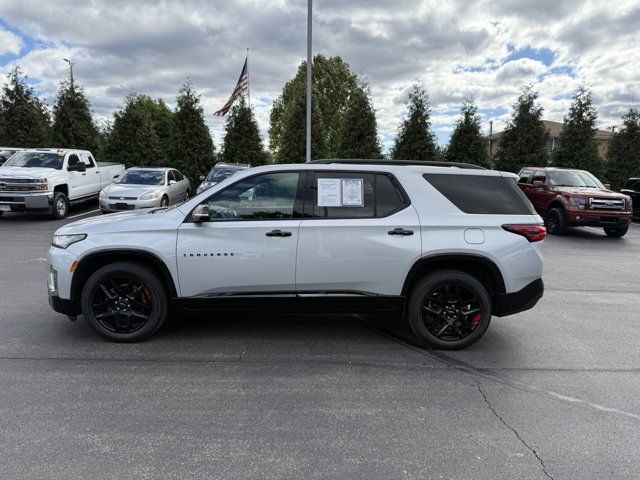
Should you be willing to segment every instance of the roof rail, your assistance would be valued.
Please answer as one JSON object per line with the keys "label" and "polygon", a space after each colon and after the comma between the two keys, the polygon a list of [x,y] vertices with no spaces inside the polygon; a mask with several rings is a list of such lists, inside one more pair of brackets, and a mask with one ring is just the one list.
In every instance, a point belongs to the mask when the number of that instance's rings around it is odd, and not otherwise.
{"label": "roof rail", "polygon": [[312,164],[352,164],[377,165],[417,166],[428,166],[443,167],[467,169],[486,170],[485,168],[480,166],[466,163],[456,162],[432,161],[406,160],[367,159],[321,159],[311,161]]}

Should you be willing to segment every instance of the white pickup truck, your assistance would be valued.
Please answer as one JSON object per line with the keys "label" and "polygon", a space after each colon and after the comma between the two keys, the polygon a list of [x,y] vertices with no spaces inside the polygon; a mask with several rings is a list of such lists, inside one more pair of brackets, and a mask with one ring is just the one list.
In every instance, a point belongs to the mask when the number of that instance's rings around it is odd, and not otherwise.
{"label": "white pickup truck", "polygon": [[33,149],[15,153],[0,169],[0,217],[5,211],[22,212],[27,211],[31,212],[50,213],[54,219],[64,218],[68,213],[69,205],[96,199],[102,189],[123,173],[125,168],[123,164],[96,162],[89,151],[72,149]]}

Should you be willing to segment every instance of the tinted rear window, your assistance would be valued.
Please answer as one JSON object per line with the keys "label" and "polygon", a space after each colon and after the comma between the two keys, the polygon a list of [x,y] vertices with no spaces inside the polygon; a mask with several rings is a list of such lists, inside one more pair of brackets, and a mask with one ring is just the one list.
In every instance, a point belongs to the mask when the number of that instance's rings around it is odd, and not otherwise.
{"label": "tinted rear window", "polygon": [[516,179],[506,178],[499,176],[460,175],[436,174],[424,174],[423,177],[435,188],[458,208],[465,213],[473,214],[529,215],[535,213],[530,203],[516,185]]}

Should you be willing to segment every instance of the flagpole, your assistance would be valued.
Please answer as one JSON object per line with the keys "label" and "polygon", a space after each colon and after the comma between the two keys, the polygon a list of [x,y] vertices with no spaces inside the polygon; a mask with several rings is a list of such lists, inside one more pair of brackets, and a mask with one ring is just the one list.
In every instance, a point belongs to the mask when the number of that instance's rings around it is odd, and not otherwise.
{"label": "flagpole", "polygon": [[306,107],[306,162],[311,162],[311,136],[312,104],[312,0],[308,0],[308,10],[307,33],[307,64]]}
{"label": "flagpole", "polygon": [[247,55],[246,59],[247,63],[247,92],[249,108],[251,108],[250,95],[250,86],[249,67],[248,60],[249,52],[249,48],[247,48]]}

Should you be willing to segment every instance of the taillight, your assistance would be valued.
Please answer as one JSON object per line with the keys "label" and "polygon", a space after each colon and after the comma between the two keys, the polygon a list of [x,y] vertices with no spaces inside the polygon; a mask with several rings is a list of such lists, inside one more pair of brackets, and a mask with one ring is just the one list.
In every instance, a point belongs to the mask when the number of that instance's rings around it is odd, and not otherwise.
{"label": "taillight", "polygon": [[520,235],[526,238],[530,242],[535,242],[540,241],[544,239],[546,235],[546,228],[543,226],[535,224],[531,225],[531,224],[526,225],[518,224],[510,224],[505,225],[501,225],[503,229],[512,233]]}

